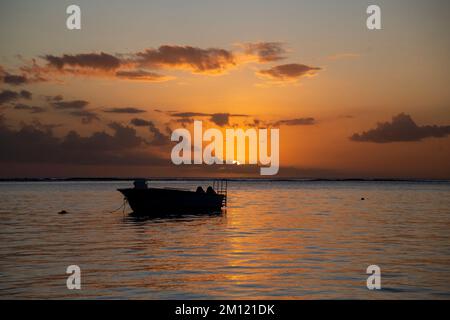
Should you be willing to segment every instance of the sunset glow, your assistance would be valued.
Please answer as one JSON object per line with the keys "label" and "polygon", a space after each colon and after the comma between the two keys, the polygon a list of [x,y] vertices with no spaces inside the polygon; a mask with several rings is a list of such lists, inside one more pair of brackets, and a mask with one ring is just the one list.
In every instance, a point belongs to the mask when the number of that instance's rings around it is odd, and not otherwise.
{"label": "sunset glow", "polygon": [[[346,1],[338,9],[335,4],[311,3],[304,5],[289,2],[282,4],[259,4],[261,11],[253,11],[254,1],[213,3],[214,11],[195,0],[179,11],[180,3],[160,1],[140,2],[139,6],[128,6],[123,2],[110,6],[81,1],[85,14],[82,29],[75,31],[57,27],[65,17],[54,13],[64,12],[64,4],[48,0],[44,6],[30,1],[3,3],[2,11],[14,11],[17,15],[2,17],[0,38],[3,44],[0,58],[1,96],[1,132],[6,137],[13,137],[14,145],[2,145],[2,177],[39,176],[90,176],[95,171],[101,176],[119,175],[124,176],[211,176],[224,174],[219,168],[173,168],[170,162],[170,132],[181,127],[192,130],[192,120],[202,120],[209,126],[223,130],[227,128],[280,127],[280,176],[303,177],[358,177],[431,178],[446,179],[450,177],[450,122],[448,85],[450,73],[446,67],[450,49],[448,37],[441,36],[449,25],[443,14],[449,7],[444,3],[425,9],[421,1],[407,2],[411,9],[406,13],[399,3],[383,3],[384,10],[395,15],[395,21],[386,16],[385,29],[374,32],[366,29],[361,19],[351,18],[364,9],[364,3]],[[232,172],[226,174],[253,175],[252,170]],[[424,24],[410,23],[419,14]],[[75,156],[66,150],[80,150]],[[333,30],[333,36],[327,35],[327,30]],[[15,29],[13,34],[5,31]]]}

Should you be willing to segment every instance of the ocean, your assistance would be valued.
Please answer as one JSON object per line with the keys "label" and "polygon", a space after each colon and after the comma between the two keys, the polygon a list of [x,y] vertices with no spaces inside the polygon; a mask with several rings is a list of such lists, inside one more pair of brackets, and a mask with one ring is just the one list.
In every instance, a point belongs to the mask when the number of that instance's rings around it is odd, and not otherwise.
{"label": "ocean", "polygon": [[[53,299],[67,298],[110,299],[417,299],[450,299],[450,182],[413,181],[229,181],[228,188],[228,208],[220,214],[197,216],[188,215],[165,218],[137,218],[129,216],[130,208],[121,209],[122,195],[115,189],[132,185],[131,181],[80,181],[0,182],[0,299]],[[150,181],[151,186],[194,189],[199,185],[208,186],[208,181]],[[369,290],[365,284],[369,275],[365,272],[369,265],[377,265],[381,270],[381,290]],[[75,264],[81,268],[81,290],[68,290],[66,268]],[[64,209],[68,214],[57,214]]]}

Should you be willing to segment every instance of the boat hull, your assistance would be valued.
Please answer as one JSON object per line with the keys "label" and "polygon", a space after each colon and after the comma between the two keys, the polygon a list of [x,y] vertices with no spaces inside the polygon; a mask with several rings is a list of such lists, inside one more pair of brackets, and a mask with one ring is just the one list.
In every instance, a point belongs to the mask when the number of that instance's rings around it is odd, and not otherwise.
{"label": "boat hull", "polygon": [[224,195],[218,194],[201,193],[191,191],[155,188],[142,189],[130,188],[118,189],[126,198],[134,214],[143,215],[151,215],[172,214],[209,213],[220,211],[223,205],[224,199]]}

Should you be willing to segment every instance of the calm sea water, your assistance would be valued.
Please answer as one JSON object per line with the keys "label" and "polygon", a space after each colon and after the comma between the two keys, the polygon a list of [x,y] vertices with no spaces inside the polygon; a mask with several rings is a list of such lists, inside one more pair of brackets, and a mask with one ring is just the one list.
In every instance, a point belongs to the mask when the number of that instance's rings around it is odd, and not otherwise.
{"label": "calm sea water", "polygon": [[[0,298],[67,298],[200,299],[204,298],[247,299],[261,298],[280,299],[367,298],[371,299],[450,298],[450,183],[374,182],[246,182],[229,183],[229,206],[225,214],[211,216],[189,216],[166,219],[134,219],[122,214],[122,210],[109,213],[121,205],[122,198],[115,188],[130,186],[131,182],[52,182],[0,183]],[[373,264],[381,267],[382,291],[369,291],[366,286],[366,267]],[[73,264],[80,265],[82,290],[67,290],[65,268]],[[173,182],[152,182],[156,186],[195,188],[200,182]],[[56,214],[63,209],[70,213],[64,215]]]}

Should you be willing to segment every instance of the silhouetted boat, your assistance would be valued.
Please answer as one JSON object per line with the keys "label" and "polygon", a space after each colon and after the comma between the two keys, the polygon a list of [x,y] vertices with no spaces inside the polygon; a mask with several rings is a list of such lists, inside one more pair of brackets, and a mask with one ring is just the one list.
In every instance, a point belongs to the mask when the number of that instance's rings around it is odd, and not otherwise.
{"label": "silhouetted boat", "polygon": [[210,213],[220,211],[222,207],[226,206],[227,196],[227,181],[214,181],[212,188],[211,186],[205,191],[199,186],[196,191],[183,190],[170,188],[154,188],[148,187],[145,180],[136,180],[134,183],[134,188],[127,188],[117,189],[122,193],[132,209],[134,214],[143,215],[151,215],[188,213]]}

